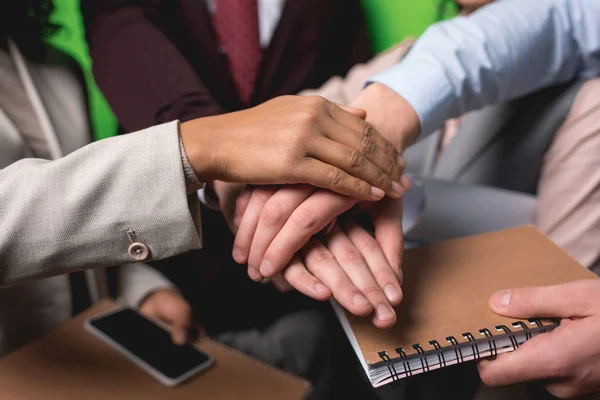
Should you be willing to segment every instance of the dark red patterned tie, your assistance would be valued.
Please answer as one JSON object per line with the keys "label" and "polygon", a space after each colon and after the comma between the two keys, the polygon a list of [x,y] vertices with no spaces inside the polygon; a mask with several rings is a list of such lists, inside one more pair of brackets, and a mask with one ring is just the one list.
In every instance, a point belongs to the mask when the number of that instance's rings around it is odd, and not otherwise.
{"label": "dark red patterned tie", "polygon": [[259,39],[257,0],[216,0],[213,18],[213,23],[219,43],[227,55],[229,63],[229,68],[238,90],[240,97],[245,103],[249,102],[260,65],[262,56]]}

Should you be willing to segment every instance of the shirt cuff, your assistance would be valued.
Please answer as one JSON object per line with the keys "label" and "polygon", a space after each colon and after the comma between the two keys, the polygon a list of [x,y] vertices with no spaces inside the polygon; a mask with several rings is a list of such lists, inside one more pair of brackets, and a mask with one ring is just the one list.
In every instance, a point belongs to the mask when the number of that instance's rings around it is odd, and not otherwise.
{"label": "shirt cuff", "polygon": [[451,118],[454,112],[452,99],[453,91],[441,68],[435,65],[437,61],[433,59],[415,61],[406,60],[372,77],[367,84],[374,83],[380,83],[389,87],[406,100],[414,109],[419,117],[421,128],[419,138],[423,138],[441,127],[446,119]]}
{"label": "shirt cuff", "polygon": [[184,173],[186,190],[187,194],[191,194],[204,186],[204,183],[200,182],[197,177],[194,170],[189,161],[186,154],[182,139],[179,136],[179,143],[181,159]]}
{"label": "shirt cuff", "polygon": [[178,292],[175,286],[163,275],[159,271],[144,263],[135,263],[121,266],[119,272],[119,295],[124,305],[134,308],[138,308],[151,294],[161,289],[169,289]]}
{"label": "shirt cuff", "polygon": [[220,206],[219,199],[214,190],[209,186],[207,185],[197,191],[199,201],[204,205],[210,209],[216,211],[221,211]]}

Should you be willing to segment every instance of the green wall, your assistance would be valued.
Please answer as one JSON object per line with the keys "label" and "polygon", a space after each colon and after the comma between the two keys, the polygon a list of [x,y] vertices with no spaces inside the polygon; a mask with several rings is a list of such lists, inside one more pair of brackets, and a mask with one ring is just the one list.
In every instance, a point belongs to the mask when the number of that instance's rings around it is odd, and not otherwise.
{"label": "green wall", "polygon": [[[441,0],[362,0],[374,49],[377,52],[384,50],[408,36],[416,37],[422,33],[428,25],[448,15],[439,15],[438,6]],[[90,89],[90,102],[92,121],[96,138],[101,139],[115,134],[117,125],[115,119],[103,97],[95,85],[90,70],[91,65],[84,38],[82,21],[79,11],[79,0],[54,0],[57,10],[54,15],[54,20],[64,28],[50,41],[54,44],[74,56],[84,69]],[[452,14],[454,10],[450,7],[448,14]]]}
{"label": "green wall", "polygon": [[80,64],[84,70],[88,82],[88,86],[90,94],[90,101],[91,115],[94,132],[97,139],[100,139],[112,136],[116,133],[117,125],[116,121],[111,111],[104,98],[94,83],[90,68],[92,68],[85,41],[82,21],[79,9],[79,0],[55,0],[56,10],[53,16],[55,21],[63,27],[50,41],[58,47],[71,54]]}
{"label": "green wall", "polygon": [[452,0],[362,0],[373,48],[375,52],[383,51],[407,37],[418,37],[431,24],[445,18],[450,17],[456,14],[456,9]]}

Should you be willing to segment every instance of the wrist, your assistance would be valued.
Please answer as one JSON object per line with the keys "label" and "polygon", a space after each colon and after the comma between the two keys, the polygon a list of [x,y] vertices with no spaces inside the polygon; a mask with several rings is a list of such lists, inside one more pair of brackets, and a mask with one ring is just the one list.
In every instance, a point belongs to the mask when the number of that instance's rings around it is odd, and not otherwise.
{"label": "wrist", "polygon": [[366,87],[352,104],[352,106],[367,110],[367,121],[375,128],[398,149],[401,153],[411,144],[415,141],[420,132],[420,123],[418,115],[415,110],[403,97],[387,86],[379,83],[372,83]]}
{"label": "wrist", "polygon": [[185,122],[180,125],[180,135],[184,150],[188,160],[200,182],[208,182],[216,179],[219,175],[219,158],[217,150],[218,138],[217,140],[218,130],[212,121],[212,117],[206,117]]}

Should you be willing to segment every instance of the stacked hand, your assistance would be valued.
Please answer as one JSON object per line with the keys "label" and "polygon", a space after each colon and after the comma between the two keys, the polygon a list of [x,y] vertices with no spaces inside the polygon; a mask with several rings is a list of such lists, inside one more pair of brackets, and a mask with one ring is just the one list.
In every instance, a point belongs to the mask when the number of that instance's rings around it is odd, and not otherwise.
{"label": "stacked hand", "polygon": [[501,355],[494,361],[481,361],[478,366],[481,378],[487,386],[502,386],[531,381],[543,380],[547,390],[555,396],[562,399],[571,398],[593,393],[600,394],[600,343],[597,339],[600,335],[600,279],[579,281],[555,286],[514,289],[495,293],[490,300],[490,305],[493,311],[502,315],[517,318],[544,317],[555,317],[562,318],[561,326],[549,333],[545,333],[535,337],[522,345],[514,352]]}
{"label": "stacked hand", "polygon": [[283,96],[247,110],[218,116],[197,119],[182,124],[180,132],[186,154],[199,179],[204,182],[215,180],[230,182],[261,184],[283,184],[306,183],[364,200],[379,200],[386,194],[397,199],[401,194],[402,161],[395,148],[364,120],[365,112],[357,109],[344,109],[319,97]]}
{"label": "stacked hand", "polygon": [[[232,256],[240,264],[248,263],[248,273],[251,278],[258,281],[266,277],[276,277],[282,279],[301,292],[316,299],[325,300],[333,295],[339,303],[354,314],[363,316],[373,313],[373,323],[380,327],[388,327],[394,324],[396,318],[392,306],[401,302],[401,270],[402,236],[401,221],[402,209],[400,200],[387,198],[379,202],[362,205],[373,220],[375,231],[375,238],[354,222],[336,224],[330,232],[316,239],[314,235],[321,231],[335,218],[357,204],[354,199],[306,185],[292,185],[280,188],[268,187],[247,188],[238,198],[234,223],[238,228]],[[409,184],[404,177],[403,183],[407,189]]]}
{"label": "stacked hand", "polygon": [[[239,197],[233,218],[226,212],[230,224],[237,232],[233,253],[234,259],[240,263],[248,263],[248,275],[256,281],[273,276],[277,287],[284,288],[288,284],[310,297],[323,300],[333,295],[343,306],[356,315],[372,314],[374,324],[380,327],[388,327],[394,324],[396,318],[392,306],[401,302],[401,260],[403,241],[401,221],[402,205],[398,198],[411,184],[401,173],[405,166],[396,149],[384,139],[383,149],[397,160],[397,168],[392,175],[392,195],[376,203],[360,204],[374,221],[375,238],[355,223],[350,222],[336,225],[329,233],[314,237],[340,215],[347,211],[363,198],[338,190],[349,197],[306,185],[294,185],[282,187],[266,186],[247,189]],[[361,107],[369,107],[367,121],[377,125],[377,131],[369,125],[370,137],[381,128],[386,131],[384,138],[393,138],[395,128],[405,129],[411,133],[419,127],[415,112],[402,100],[398,106],[394,95],[376,85],[364,91],[371,97],[358,101]],[[401,123],[388,123],[390,115],[403,119],[403,114],[389,114],[396,111],[401,112],[407,111],[406,126]],[[355,118],[365,116],[356,108],[350,108]],[[401,141],[399,145],[393,140],[399,150],[409,141]],[[375,101],[389,98],[389,103]]]}

